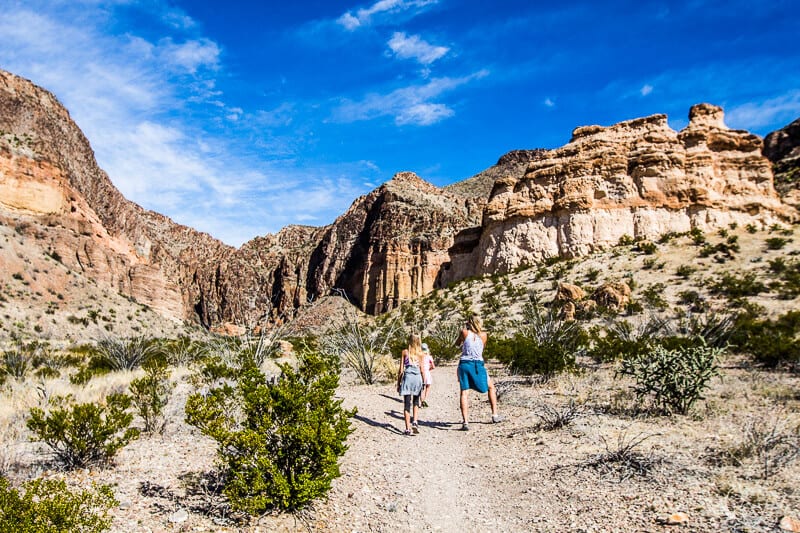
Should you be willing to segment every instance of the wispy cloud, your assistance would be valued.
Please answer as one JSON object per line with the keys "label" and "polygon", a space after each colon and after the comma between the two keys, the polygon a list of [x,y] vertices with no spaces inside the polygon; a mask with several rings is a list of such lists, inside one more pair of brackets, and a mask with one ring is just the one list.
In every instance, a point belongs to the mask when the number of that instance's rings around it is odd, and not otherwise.
{"label": "wispy cloud", "polygon": [[337,23],[349,31],[353,31],[361,27],[370,25],[377,19],[381,19],[387,17],[403,12],[417,12],[430,5],[436,4],[439,0],[379,0],[370,6],[353,11],[349,11],[345,13],[337,19]]}
{"label": "wispy cloud", "polygon": [[761,102],[749,102],[729,108],[726,112],[726,123],[735,128],[754,130],[780,123],[788,123],[800,117],[800,90],[793,90],[789,92]]}
{"label": "wispy cloud", "polygon": [[641,97],[642,96],[646,96],[652,93],[652,92],[654,88],[653,86],[649,84],[644,84],[640,90]]}
{"label": "wispy cloud", "polygon": [[550,97],[546,98],[545,99],[543,102],[544,105],[549,108],[554,108],[556,104],[555,103]]}
{"label": "wispy cloud", "polygon": [[[286,103],[265,111],[243,109],[240,105],[229,105],[217,79],[225,75],[224,50],[218,43],[198,32],[198,26],[187,14],[154,0],[126,4],[126,9],[140,8],[139,16],[150,17],[164,33],[150,30],[146,37],[123,25],[119,33],[112,30],[122,22],[110,14],[114,4],[102,3],[102,9],[88,10],[85,3],[31,1],[4,9],[0,22],[0,67],[28,78],[54,92],[90,141],[100,165],[127,198],[235,245],[298,220],[327,224],[347,207],[355,195],[366,192],[361,182],[379,178],[375,170],[360,164],[297,169],[288,157],[297,150],[289,139],[270,133],[272,128],[286,128],[293,121],[294,104]],[[252,146],[241,146],[235,139],[251,138]],[[353,172],[347,179],[339,173]],[[278,156],[274,161],[260,157]]]}
{"label": "wispy cloud", "polygon": [[427,126],[454,115],[454,111],[446,104],[434,102],[432,100],[473,81],[486,77],[489,71],[482,70],[467,76],[456,78],[443,77],[434,79],[423,85],[415,85],[396,89],[386,94],[370,94],[360,101],[345,101],[333,110],[332,120],[339,122],[353,122],[373,119],[385,116],[393,116],[397,125],[412,125]]}
{"label": "wispy cloud", "polygon": [[413,59],[424,65],[428,65],[441,58],[449,52],[449,48],[444,46],[438,46],[432,45],[425,41],[418,35],[413,35],[409,36],[402,32],[395,32],[388,42],[388,45],[397,58],[404,59]]}

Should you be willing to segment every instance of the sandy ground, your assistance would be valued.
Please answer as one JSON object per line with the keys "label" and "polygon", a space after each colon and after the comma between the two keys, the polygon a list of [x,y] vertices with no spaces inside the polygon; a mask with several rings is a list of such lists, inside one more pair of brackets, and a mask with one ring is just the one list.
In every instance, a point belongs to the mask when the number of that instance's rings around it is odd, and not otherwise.
{"label": "sandy ground", "polygon": [[[795,427],[800,399],[800,376],[727,367],[723,379],[715,379],[705,401],[689,417],[630,416],[632,402],[627,383],[613,380],[613,367],[588,368],[582,375],[562,375],[545,384],[533,384],[491,368],[501,394],[499,407],[509,420],[493,425],[485,395],[471,394],[471,430],[461,432],[455,365],[440,365],[434,372],[435,383],[429,399],[430,407],[421,410],[419,436],[403,436],[402,404],[391,385],[343,385],[338,392],[347,407],[358,406],[348,450],[341,462],[342,476],[335,480],[329,496],[298,515],[277,514],[235,522],[205,474],[214,471],[214,444],[183,422],[183,403],[192,388],[184,377],[177,382],[165,434],[132,442],[118,454],[114,468],[68,473],[67,480],[82,487],[94,482],[113,484],[120,506],[112,510],[115,532],[198,531],[333,531],[337,532],[400,531],[540,531],[544,532],[667,531],[774,531],[782,516],[800,516],[800,492],[797,487],[800,465],[796,461],[764,481],[757,476],[757,464],[721,465],[710,460],[717,450],[737,444],[748,419],[783,420],[788,428]],[[653,465],[644,476],[606,462],[592,468],[593,459],[639,439],[633,449]],[[60,472],[41,471],[34,445],[21,433],[16,444],[20,479],[34,475],[65,476]],[[543,406],[561,409],[575,401],[580,416],[564,428],[546,432],[537,427]],[[674,513],[685,513],[683,526],[668,526],[663,523]]]}

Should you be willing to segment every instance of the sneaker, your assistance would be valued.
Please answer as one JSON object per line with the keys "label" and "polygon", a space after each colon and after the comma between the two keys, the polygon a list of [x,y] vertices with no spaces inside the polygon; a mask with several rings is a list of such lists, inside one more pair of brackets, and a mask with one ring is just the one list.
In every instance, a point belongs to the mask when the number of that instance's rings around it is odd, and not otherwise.
{"label": "sneaker", "polygon": [[412,434],[411,430],[406,429],[403,433],[403,435],[407,436],[411,436]]}
{"label": "sneaker", "polygon": [[412,430],[413,434],[418,434],[419,432],[418,426],[417,424],[413,424],[412,426]]}
{"label": "sneaker", "polygon": [[467,423],[462,423],[462,425],[460,429],[462,431],[468,431],[469,429],[469,427]]}
{"label": "sneaker", "polygon": [[505,420],[506,418],[505,416],[498,414],[493,414],[492,417],[492,423],[499,423]]}
{"label": "sneaker", "polygon": [[421,407],[425,408],[429,407],[428,403],[426,401],[422,401]]}

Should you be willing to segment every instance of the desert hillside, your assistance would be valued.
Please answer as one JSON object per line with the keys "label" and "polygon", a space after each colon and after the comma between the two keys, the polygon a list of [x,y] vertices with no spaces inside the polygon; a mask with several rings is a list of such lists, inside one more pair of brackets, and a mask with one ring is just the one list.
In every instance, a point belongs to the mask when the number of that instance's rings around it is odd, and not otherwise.
{"label": "desert hillside", "polygon": [[[359,199],[329,227],[291,226],[234,248],[127,201],[97,165],[88,142],[53,95],[10,73],[0,72],[0,398],[0,490],[12,500],[26,489],[33,514],[69,508],[70,497],[84,498],[69,516],[111,531],[669,531],[800,531],[800,381],[800,239],[797,234],[797,121],[763,139],[725,126],[722,108],[705,103],[691,107],[687,128],[674,132],[663,115],[576,129],[569,144],[553,150],[514,150],[475,176],[441,189],[410,172],[401,172]],[[484,352],[505,420],[492,424],[485,395],[471,393],[470,431],[463,431],[455,373],[460,329],[471,314],[480,314],[490,339]],[[404,435],[403,402],[394,389],[399,357],[412,332],[430,345],[437,364],[428,407],[421,409],[419,435]]]}

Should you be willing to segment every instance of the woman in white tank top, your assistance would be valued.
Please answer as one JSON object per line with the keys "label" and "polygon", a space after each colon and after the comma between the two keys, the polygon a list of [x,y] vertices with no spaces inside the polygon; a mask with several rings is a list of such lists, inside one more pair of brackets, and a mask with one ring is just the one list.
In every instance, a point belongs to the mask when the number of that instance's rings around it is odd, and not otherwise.
{"label": "woman in white tank top", "polygon": [[462,331],[457,344],[461,345],[462,353],[457,370],[457,374],[461,390],[460,397],[460,406],[462,417],[462,425],[461,429],[465,431],[469,429],[468,420],[469,403],[468,398],[468,391],[472,389],[482,393],[488,393],[488,397],[492,414],[492,422],[496,423],[505,419],[498,412],[497,405],[496,390],[493,382],[486,371],[482,354],[488,338],[486,333],[482,329],[482,322],[478,316],[473,315],[468,318],[466,326]]}

